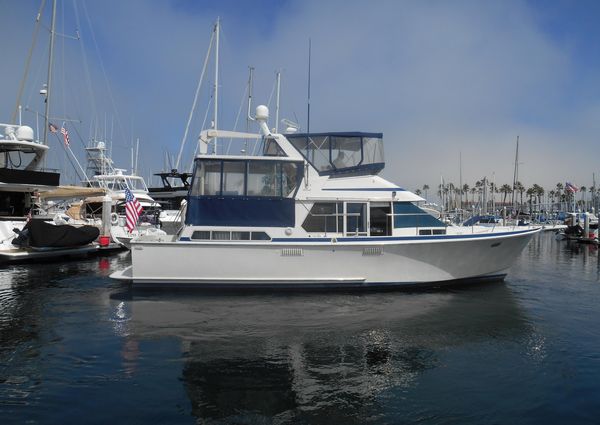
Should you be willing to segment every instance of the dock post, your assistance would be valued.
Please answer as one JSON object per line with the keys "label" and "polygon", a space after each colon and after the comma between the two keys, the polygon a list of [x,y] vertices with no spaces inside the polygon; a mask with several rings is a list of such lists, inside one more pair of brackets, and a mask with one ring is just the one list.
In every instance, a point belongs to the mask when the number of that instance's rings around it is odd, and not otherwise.
{"label": "dock post", "polygon": [[105,195],[102,199],[102,230],[101,235],[110,239],[111,231],[111,218],[112,200],[110,196]]}

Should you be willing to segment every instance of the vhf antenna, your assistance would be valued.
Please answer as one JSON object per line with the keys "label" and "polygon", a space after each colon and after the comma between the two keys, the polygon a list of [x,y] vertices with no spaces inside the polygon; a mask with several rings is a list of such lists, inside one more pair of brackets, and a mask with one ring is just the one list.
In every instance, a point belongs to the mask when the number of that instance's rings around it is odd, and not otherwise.
{"label": "vhf antenna", "polygon": [[311,72],[311,40],[309,37],[308,54],[308,91],[307,112],[307,135],[311,134],[310,133],[310,96],[311,90],[310,91],[311,84],[310,86],[311,78],[310,80]]}

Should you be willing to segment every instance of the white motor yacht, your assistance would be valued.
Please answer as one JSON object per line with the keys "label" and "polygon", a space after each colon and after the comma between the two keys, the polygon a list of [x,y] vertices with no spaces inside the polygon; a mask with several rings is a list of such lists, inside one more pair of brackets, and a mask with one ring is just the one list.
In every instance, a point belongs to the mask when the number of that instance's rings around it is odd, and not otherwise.
{"label": "white motor yacht", "polygon": [[382,133],[366,133],[272,134],[267,125],[268,109],[260,105],[255,116],[261,127],[262,156],[238,156],[209,154],[209,145],[224,137],[256,138],[258,135],[216,130],[202,131],[185,216],[185,224],[176,235],[141,235],[131,240],[132,266],[112,274],[113,278],[132,282],[137,286],[189,286],[211,288],[362,288],[434,286],[484,280],[502,280],[516,258],[539,229],[512,227],[448,226],[418,206],[426,200],[377,175],[384,167]]}

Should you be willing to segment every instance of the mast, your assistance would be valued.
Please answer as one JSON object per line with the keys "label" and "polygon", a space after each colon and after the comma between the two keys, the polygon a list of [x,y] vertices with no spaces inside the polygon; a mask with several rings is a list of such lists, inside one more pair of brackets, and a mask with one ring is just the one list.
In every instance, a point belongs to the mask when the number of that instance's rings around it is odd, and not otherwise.
{"label": "mast", "polygon": [[[216,35],[215,42],[215,75],[214,98],[214,110],[213,129],[216,130],[218,129],[218,87],[219,65],[219,37],[220,19],[218,16],[215,26],[215,31]],[[216,136],[214,139],[214,154],[217,155],[217,142],[218,140]]]}
{"label": "mast", "polygon": [[[25,67],[25,71],[19,87],[15,109],[12,117],[11,122],[15,122],[17,111],[19,115],[19,125],[21,125],[21,100],[26,80],[28,75],[32,57],[35,47],[40,26],[41,20],[42,12],[45,6],[45,1],[47,0],[42,0],[35,22],[36,22],[32,43],[29,52]],[[39,134],[36,130],[36,137],[39,137]]]}
{"label": "mast", "polygon": [[518,164],[519,142],[519,136],[517,136],[516,149],[515,159],[514,170],[513,178],[512,193],[512,197],[511,201],[513,209],[514,210],[516,210],[515,203],[515,194],[516,184],[518,180]]}
{"label": "mast", "polygon": [[50,104],[51,92],[52,72],[53,56],[55,33],[55,27],[56,9],[57,5],[56,0],[53,0],[52,13],[51,25],[50,34],[51,35],[50,40],[48,67],[47,77],[46,90],[44,125],[44,131],[43,144],[47,146],[47,137],[49,122]]}
{"label": "mast", "polygon": [[459,208],[462,212],[463,204],[462,206],[463,200],[463,193],[462,174],[462,152],[459,152],[459,183],[460,203],[460,208]]}

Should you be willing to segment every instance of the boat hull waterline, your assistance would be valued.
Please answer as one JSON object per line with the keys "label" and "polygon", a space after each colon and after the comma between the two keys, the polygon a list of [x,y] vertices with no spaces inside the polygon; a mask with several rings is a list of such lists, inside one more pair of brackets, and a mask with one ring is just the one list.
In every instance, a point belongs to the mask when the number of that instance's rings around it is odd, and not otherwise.
{"label": "boat hull waterline", "polygon": [[405,238],[391,237],[368,241],[352,238],[309,240],[281,240],[259,243],[237,242],[208,243],[179,241],[171,243],[142,241],[132,243],[132,266],[111,275],[114,279],[132,282],[137,287],[259,288],[351,288],[434,287],[471,281],[502,280],[516,258],[539,229],[498,234]]}

